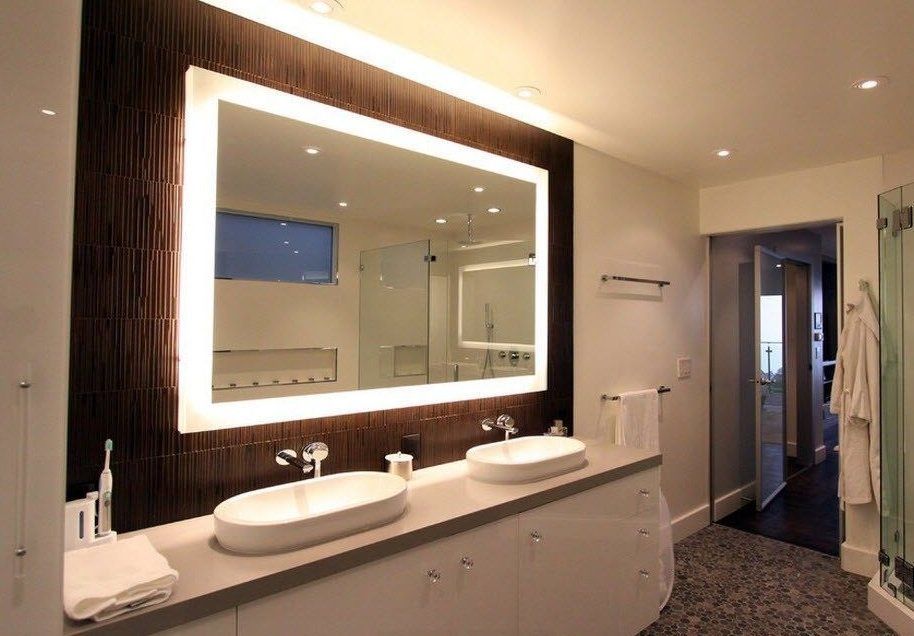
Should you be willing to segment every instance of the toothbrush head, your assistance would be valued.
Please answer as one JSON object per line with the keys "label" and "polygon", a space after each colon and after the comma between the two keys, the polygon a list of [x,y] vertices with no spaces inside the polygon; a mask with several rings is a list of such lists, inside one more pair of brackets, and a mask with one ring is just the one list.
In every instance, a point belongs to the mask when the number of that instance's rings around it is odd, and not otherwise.
{"label": "toothbrush head", "polygon": [[109,452],[113,450],[113,441],[110,439],[106,439],[104,447],[105,451]]}

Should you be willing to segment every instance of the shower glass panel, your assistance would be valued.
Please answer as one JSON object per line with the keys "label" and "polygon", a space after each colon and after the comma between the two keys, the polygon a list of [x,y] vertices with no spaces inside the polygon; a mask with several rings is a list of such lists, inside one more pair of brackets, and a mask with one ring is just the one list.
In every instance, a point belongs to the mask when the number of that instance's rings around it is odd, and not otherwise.
{"label": "shower glass panel", "polygon": [[913,608],[914,589],[902,583],[914,557],[914,534],[910,519],[906,521],[905,510],[914,511],[914,483],[907,484],[906,475],[914,475],[914,456],[904,454],[905,438],[914,434],[914,386],[910,386],[914,380],[914,283],[914,232],[911,228],[914,197],[914,183],[882,194],[878,200],[878,213],[881,227],[879,231],[880,283],[881,425],[881,530],[880,575],[884,588]]}
{"label": "shower glass panel", "polygon": [[359,389],[427,384],[429,378],[429,279],[430,241],[419,241],[363,251],[360,258],[359,351]]}

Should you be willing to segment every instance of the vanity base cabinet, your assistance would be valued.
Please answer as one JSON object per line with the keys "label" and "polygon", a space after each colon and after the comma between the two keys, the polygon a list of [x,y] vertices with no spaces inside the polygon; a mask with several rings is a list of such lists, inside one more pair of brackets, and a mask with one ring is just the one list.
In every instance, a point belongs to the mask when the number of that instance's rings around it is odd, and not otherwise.
{"label": "vanity base cabinet", "polygon": [[413,633],[458,634],[517,634],[517,517],[511,517],[444,539],[278,594],[238,607],[238,636],[262,636],[266,633],[313,636],[323,634],[352,636]]}
{"label": "vanity base cabinet", "polygon": [[519,633],[523,635],[614,634],[625,636],[636,634],[658,618],[660,598],[658,575],[659,469],[651,469],[565,498],[519,515],[519,578],[521,585],[519,604]]}

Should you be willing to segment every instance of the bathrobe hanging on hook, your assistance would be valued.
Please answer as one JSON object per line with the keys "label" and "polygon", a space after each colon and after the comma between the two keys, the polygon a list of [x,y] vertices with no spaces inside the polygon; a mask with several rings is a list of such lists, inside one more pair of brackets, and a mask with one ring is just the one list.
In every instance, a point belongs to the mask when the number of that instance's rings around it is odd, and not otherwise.
{"label": "bathrobe hanging on hook", "polygon": [[849,307],[839,342],[832,391],[830,411],[839,416],[839,496],[844,504],[864,504],[874,500],[879,507],[880,477],[879,322],[868,293],[864,287],[860,301]]}

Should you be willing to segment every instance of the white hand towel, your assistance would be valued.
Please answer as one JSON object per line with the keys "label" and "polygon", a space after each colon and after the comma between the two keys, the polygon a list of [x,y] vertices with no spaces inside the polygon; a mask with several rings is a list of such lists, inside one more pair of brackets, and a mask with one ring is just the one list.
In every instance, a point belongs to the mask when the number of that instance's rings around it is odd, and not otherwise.
{"label": "white hand towel", "polygon": [[616,443],[620,445],[636,447],[655,451],[659,450],[659,436],[660,398],[656,388],[647,390],[627,392],[620,394],[620,408],[619,417],[616,428]]}
{"label": "white hand towel", "polygon": [[108,544],[66,552],[64,559],[64,608],[67,615],[74,620],[92,619],[98,621],[109,619],[129,611],[163,602],[168,599],[178,578],[178,572],[171,568],[166,558],[155,550],[144,534]]}

